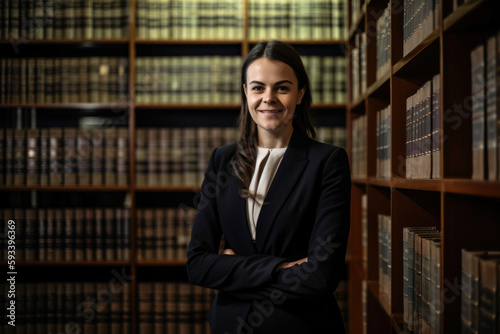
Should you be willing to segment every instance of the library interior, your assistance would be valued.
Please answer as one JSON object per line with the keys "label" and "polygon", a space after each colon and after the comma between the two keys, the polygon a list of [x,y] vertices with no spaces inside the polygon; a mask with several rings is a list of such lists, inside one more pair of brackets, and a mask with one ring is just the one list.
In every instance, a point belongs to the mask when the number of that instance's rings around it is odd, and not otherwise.
{"label": "library interior", "polygon": [[[447,334],[500,333],[500,20],[500,1],[492,0],[3,0],[0,6],[0,264],[6,278],[0,285],[0,333],[167,333],[192,334],[213,333],[209,323],[211,303],[219,291],[190,283],[186,270],[187,252],[199,203],[203,204],[202,187],[213,149],[239,141],[237,123],[242,103],[241,71],[246,57],[260,41],[280,40],[291,45],[299,54],[309,77],[316,140],[346,150],[350,167],[350,228],[347,251],[334,294],[348,334],[410,333]],[[258,319],[250,318],[236,330],[240,333],[260,333]]]}

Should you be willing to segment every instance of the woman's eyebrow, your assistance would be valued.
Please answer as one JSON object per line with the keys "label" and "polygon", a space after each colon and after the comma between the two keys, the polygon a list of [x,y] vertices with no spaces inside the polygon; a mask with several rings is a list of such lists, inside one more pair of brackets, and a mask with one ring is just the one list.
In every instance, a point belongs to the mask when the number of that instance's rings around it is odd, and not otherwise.
{"label": "woman's eyebrow", "polygon": [[[273,85],[275,86],[280,85],[284,83],[288,83],[292,85],[294,84],[291,81],[287,80],[282,80],[277,82]],[[265,85],[264,83],[256,80],[252,80],[249,84],[250,85],[252,84]]]}

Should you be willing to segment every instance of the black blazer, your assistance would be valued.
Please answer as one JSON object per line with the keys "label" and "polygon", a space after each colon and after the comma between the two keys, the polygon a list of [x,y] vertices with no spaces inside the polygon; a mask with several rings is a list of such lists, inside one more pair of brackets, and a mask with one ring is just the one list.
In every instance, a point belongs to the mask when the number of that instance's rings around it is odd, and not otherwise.
{"label": "black blazer", "polygon": [[[246,200],[239,196],[240,183],[232,170],[230,162],[236,150],[236,144],[223,146],[213,151],[201,190],[201,198],[193,227],[188,252],[187,270],[190,283],[219,290],[210,310],[210,324],[214,334],[239,333],[344,333],[343,321],[333,294],[338,284],[344,262],[349,231],[351,182],[348,158],[344,149],[321,143],[308,138],[295,129],[287,149],[266,197],[257,222],[256,241],[252,241],[247,221]],[[294,261],[308,256],[308,262],[273,273],[276,266],[285,261]],[[232,248],[237,255],[218,255],[220,241],[223,234],[226,241],[226,248]]]}

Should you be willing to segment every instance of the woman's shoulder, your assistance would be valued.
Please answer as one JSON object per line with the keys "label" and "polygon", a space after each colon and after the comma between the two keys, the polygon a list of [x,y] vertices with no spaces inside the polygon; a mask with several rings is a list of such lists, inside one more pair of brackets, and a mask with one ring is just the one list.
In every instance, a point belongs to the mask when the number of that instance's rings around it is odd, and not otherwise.
{"label": "woman's shoulder", "polygon": [[308,138],[308,146],[311,153],[315,154],[322,153],[329,156],[330,155],[335,153],[337,154],[341,154],[345,152],[346,150],[342,147],[337,146],[318,141],[318,140],[310,138]]}
{"label": "woman's shoulder", "polygon": [[212,153],[212,160],[213,158],[216,164],[223,163],[226,161],[231,160],[235,152],[237,147],[237,143],[235,141],[234,143],[228,144],[221,146],[215,148]]}

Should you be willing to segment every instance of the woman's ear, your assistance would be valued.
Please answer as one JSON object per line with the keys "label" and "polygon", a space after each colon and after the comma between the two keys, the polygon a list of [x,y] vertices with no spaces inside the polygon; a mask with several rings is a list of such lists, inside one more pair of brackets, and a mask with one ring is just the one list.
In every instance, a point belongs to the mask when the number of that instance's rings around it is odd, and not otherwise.
{"label": "woman's ear", "polygon": [[297,99],[297,103],[296,103],[297,105],[301,104],[302,98],[303,98],[305,93],[306,87],[304,86],[303,88],[298,91]]}

